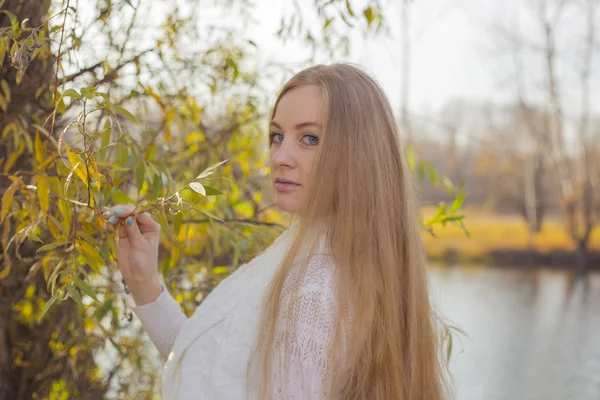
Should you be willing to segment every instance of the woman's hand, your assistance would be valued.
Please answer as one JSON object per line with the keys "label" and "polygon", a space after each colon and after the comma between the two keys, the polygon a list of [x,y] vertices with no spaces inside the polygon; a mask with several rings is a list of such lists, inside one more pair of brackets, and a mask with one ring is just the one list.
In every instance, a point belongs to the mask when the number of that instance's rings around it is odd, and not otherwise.
{"label": "woman's hand", "polygon": [[163,287],[158,274],[158,251],[160,232],[160,225],[147,213],[142,213],[133,217],[134,204],[125,205],[116,205],[110,208],[103,208],[103,217],[109,223],[117,227],[119,238],[118,242],[117,259],[121,273],[137,306],[143,305],[155,301],[161,292]]}

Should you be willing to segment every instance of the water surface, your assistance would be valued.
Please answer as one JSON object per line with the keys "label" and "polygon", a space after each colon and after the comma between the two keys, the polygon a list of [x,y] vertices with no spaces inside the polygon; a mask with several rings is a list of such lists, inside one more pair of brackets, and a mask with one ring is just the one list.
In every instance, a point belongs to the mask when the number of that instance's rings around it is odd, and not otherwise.
{"label": "water surface", "polygon": [[443,315],[467,333],[468,337],[458,337],[450,364],[458,400],[600,400],[600,274],[591,275],[584,281],[575,281],[568,272],[547,270],[525,271],[516,269],[430,267],[430,277],[434,301]]}

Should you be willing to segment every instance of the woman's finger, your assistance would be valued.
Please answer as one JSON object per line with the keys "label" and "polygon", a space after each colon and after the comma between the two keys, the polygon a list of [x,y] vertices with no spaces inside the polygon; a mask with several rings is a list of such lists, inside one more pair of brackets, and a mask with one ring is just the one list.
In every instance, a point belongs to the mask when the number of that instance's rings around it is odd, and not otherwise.
{"label": "woman's finger", "polygon": [[143,233],[160,232],[161,227],[159,223],[154,220],[149,213],[144,212],[136,216],[136,221],[139,226],[139,230]]}
{"label": "woman's finger", "polygon": [[102,211],[102,215],[104,219],[108,220],[109,223],[115,223],[117,220],[126,218],[130,216],[135,208],[135,204],[119,204],[112,207],[105,207],[100,211]]}
{"label": "woman's finger", "polygon": [[119,239],[129,239],[129,233],[128,233],[125,221],[120,220],[122,221],[121,222],[118,226],[118,231]]}
{"label": "woman's finger", "polygon": [[130,217],[123,221],[123,226],[133,247],[138,248],[142,248],[147,243],[140,231],[138,225],[135,221],[133,217]]}

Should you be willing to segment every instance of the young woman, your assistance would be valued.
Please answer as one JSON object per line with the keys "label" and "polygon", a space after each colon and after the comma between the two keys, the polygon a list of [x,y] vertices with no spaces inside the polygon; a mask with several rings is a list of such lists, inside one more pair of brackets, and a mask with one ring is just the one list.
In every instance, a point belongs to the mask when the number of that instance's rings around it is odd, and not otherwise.
{"label": "young woman", "polygon": [[444,364],[440,355],[436,320],[429,301],[425,258],[418,224],[415,191],[399,140],[398,129],[389,103],[376,81],[357,67],[344,64],[311,67],[294,76],[283,88],[275,104],[270,123],[270,168],[278,208],[294,214],[294,222],[268,249],[219,284],[188,320],[160,281],[157,271],[159,225],[146,213],[131,217],[133,205],[114,206],[104,214],[110,223],[119,224],[118,262],[133,299],[131,306],[160,352],[167,358],[163,381],[164,399],[315,399],[440,400],[446,398]]}

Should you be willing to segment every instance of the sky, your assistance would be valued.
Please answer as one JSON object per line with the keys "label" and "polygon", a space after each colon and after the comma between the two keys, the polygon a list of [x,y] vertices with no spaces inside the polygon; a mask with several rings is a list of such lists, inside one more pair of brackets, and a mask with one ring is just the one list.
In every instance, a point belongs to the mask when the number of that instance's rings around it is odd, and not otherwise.
{"label": "sky", "polygon": [[[412,48],[410,76],[409,111],[412,115],[432,117],[452,100],[514,102],[516,90],[514,48],[499,31],[519,31],[531,44],[540,43],[541,30],[535,20],[532,4],[540,4],[540,0],[413,0],[410,9],[410,35]],[[202,23],[210,24],[217,20],[236,28],[240,37],[251,39],[257,44],[259,63],[276,62],[296,71],[305,67],[310,52],[307,46],[298,42],[283,43],[274,35],[280,26],[281,16],[294,10],[294,1],[301,5],[305,18],[315,15],[315,0],[253,0],[252,24],[243,24],[239,15],[221,2],[217,8],[207,0],[192,2]],[[330,59],[320,54],[319,62],[347,61],[360,64],[373,74],[383,87],[397,113],[400,108],[400,96],[402,85],[402,64],[399,0],[380,0],[384,5],[384,15],[391,29],[391,35],[365,39],[361,32],[350,32],[351,52],[346,58]],[[581,86],[577,79],[583,41],[584,13],[576,7],[569,5],[560,20],[557,47],[559,58],[557,69],[560,82],[560,93],[567,116],[576,117],[580,110]],[[528,47],[523,50],[523,66],[527,100],[546,103],[544,64],[539,52]],[[159,26],[167,13],[165,8],[170,2],[141,2],[143,16],[150,26]],[[600,93],[600,33],[599,29],[597,54],[594,59],[594,79],[591,83],[591,108],[600,114],[600,98],[593,93]],[[274,98],[285,77],[280,80],[267,79],[266,86]],[[356,10],[361,10],[369,0],[350,0]],[[149,46],[154,43],[151,35],[139,37],[140,41],[147,40]],[[596,13],[597,26],[600,26],[600,5]],[[584,4],[584,0],[568,0],[570,4]],[[98,10],[89,9],[91,18]],[[94,47],[87,46],[87,51],[94,53]],[[547,0],[555,4],[559,0]]]}
{"label": "sky", "polygon": [[[473,100],[481,99],[502,101],[515,98],[514,61],[510,56],[509,47],[497,39],[499,25],[509,30],[518,27],[521,33],[533,42],[539,39],[540,31],[533,17],[532,9],[526,5],[540,0],[416,0],[412,3],[410,16],[411,28],[412,52],[409,101],[411,111],[419,113],[438,109],[452,99],[461,98]],[[393,27],[393,38],[379,37],[375,40],[365,40],[359,35],[353,35],[351,54],[343,60],[325,60],[330,61],[348,61],[361,64],[381,82],[395,109],[399,110],[401,85],[401,46],[399,1],[384,1],[386,19]],[[291,43],[281,44],[275,37],[282,11],[290,10],[292,1],[256,1],[257,7],[255,14],[260,23],[245,32],[258,43],[264,57],[300,67],[302,58],[308,54],[304,46]],[[564,85],[563,92],[566,107],[572,106],[571,112],[579,112],[575,106],[579,103],[580,91],[576,78],[577,58],[576,50],[580,50],[582,21],[581,14],[574,7],[565,12],[562,20],[558,47],[564,60],[557,68]],[[524,52],[525,73],[530,97],[543,101],[537,90],[543,86],[544,66],[539,56]],[[596,78],[592,85],[596,93],[600,90],[600,48],[595,59]],[[592,107],[600,112],[600,103],[597,97],[592,96]],[[314,0],[298,0],[307,7],[311,7]],[[367,1],[355,0],[356,8]],[[600,8],[596,14],[600,18]]]}

